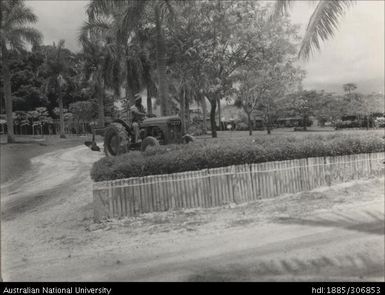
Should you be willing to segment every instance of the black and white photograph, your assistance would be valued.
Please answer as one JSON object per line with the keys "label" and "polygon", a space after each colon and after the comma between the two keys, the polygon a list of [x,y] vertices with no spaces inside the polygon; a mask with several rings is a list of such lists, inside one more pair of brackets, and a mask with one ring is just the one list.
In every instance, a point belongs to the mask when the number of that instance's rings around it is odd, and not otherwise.
{"label": "black and white photograph", "polygon": [[[280,0],[1,0],[0,127],[1,201],[0,282],[85,282],[232,282],[359,283],[362,289],[349,289],[348,285],[315,286],[307,294],[382,294],[379,286],[385,279],[384,171],[385,166],[384,51],[384,1],[325,0],[315,1]],[[106,285],[48,286],[27,285],[23,288],[2,289],[2,294],[118,294]]]}

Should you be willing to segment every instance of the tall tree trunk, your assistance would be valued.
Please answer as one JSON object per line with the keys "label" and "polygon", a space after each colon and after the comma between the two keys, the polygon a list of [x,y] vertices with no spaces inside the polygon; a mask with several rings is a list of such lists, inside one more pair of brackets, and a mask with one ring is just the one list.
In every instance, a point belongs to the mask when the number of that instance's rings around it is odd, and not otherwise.
{"label": "tall tree trunk", "polygon": [[270,105],[271,104],[267,103],[267,117],[266,115],[267,121],[267,134],[269,134],[270,136],[271,132],[271,125],[270,110]]}
{"label": "tall tree trunk", "polygon": [[99,77],[98,80],[97,90],[98,100],[98,124],[100,128],[104,128],[105,124],[104,109],[104,84],[101,77]]}
{"label": "tall tree trunk", "polygon": [[13,114],[12,116],[13,110],[11,88],[11,76],[9,68],[9,66],[7,63],[7,59],[5,50],[3,48],[2,52],[3,56],[3,65],[4,89],[4,96],[6,112],[7,126],[7,142],[10,143],[15,143],[14,129],[13,118]]}
{"label": "tall tree trunk", "polygon": [[127,98],[128,107],[132,107],[130,106],[134,105],[134,94],[133,90],[130,86],[126,84],[126,100]]}
{"label": "tall tree trunk", "polygon": [[216,122],[216,112],[217,100],[213,98],[214,99],[210,99],[211,108],[210,113],[210,117],[211,129],[212,137],[215,138],[217,137],[217,132],[216,127],[217,129]]}
{"label": "tall tree trunk", "polygon": [[252,134],[252,124],[251,117],[251,113],[247,113],[248,122],[249,132],[249,136],[253,135]]}
{"label": "tall tree trunk", "polygon": [[150,90],[149,89],[148,87],[147,89],[147,113],[148,115],[152,114],[152,94]]}
{"label": "tall tree trunk", "polygon": [[180,114],[182,126],[182,134],[185,134],[186,132],[186,122],[185,117],[186,119],[185,112],[185,95],[184,90],[180,90],[179,92],[180,98]]}
{"label": "tall tree trunk", "polygon": [[304,131],[307,131],[307,124],[308,120],[307,119],[307,115],[305,115],[303,122],[304,127],[303,125]]}
{"label": "tall tree trunk", "polygon": [[270,136],[271,132],[271,128],[270,123],[268,118],[267,127],[267,134],[269,134]]}
{"label": "tall tree trunk", "polygon": [[146,84],[147,92],[147,110],[148,114],[153,114],[153,111],[152,98],[155,98],[157,95],[157,91],[155,83],[151,80],[151,77],[149,72],[147,75],[148,76]]}
{"label": "tall tree trunk", "polygon": [[219,130],[221,131],[223,130],[222,126],[221,113],[221,107],[220,100],[218,97],[217,101],[218,105],[218,114]]}
{"label": "tall tree trunk", "polygon": [[149,114],[153,114],[152,98],[157,96],[156,87],[156,86],[151,77],[150,68],[150,66],[146,63],[144,63],[143,70],[144,71],[143,76],[145,80],[145,84],[147,92],[147,113]]}
{"label": "tall tree trunk", "polygon": [[185,132],[188,132],[190,125],[190,93],[189,91],[185,91],[184,93],[185,95],[185,99],[184,97],[185,103]]}
{"label": "tall tree trunk", "polygon": [[63,96],[60,89],[59,94],[58,102],[59,104],[59,111],[60,129],[60,138],[66,138],[64,128],[65,128],[64,123],[64,118],[63,101]]}
{"label": "tall tree trunk", "polygon": [[126,69],[127,73],[126,78],[126,97],[129,108],[135,104],[135,94],[139,92],[138,86],[135,84],[137,84],[134,80],[132,70],[133,72],[132,66],[130,63],[129,59],[126,59]]}
{"label": "tall tree trunk", "polygon": [[204,95],[200,95],[200,99],[202,106],[203,120],[202,124],[203,134],[207,134],[207,120],[206,122],[207,112],[206,97]]}
{"label": "tall tree trunk", "polygon": [[166,74],[166,63],[165,50],[163,36],[162,32],[161,23],[160,9],[158,1],[156,2],[155,9],[156,36],[156,59],[158,76],[159,86],[159,94],[161,105],[161,116],[165,116],[169,115],[168,86]]}

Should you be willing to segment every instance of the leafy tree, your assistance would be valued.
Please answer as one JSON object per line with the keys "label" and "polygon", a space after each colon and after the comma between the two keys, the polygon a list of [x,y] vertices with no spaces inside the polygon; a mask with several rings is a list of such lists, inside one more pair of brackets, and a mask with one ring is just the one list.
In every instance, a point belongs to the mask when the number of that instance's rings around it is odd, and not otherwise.
{"label": "leafy tree", "polygon": [[25,52],[21,55],[17,54],[11,54],[9,62],[9,66],[12,73],[11,82],[11,87],[13,95],[13,109],[27,111],[33,110],[37,107],[41,106],[45,106],[48,104],[48,100],[42,88],[45,79],[39,75],[39,69],[44,61],[43,55],[33,50],[32,52]]}
{"label": "leafy tree", "polygon": [[343,98],[344,107],[343,111],[345,115],[358,115],[356,116],[368,115],[368,105],[366,102],[365,96],[361,93],[354,91],[357,89],[357,85],[353,83],[348,83],[343,85],[344,91],[345,89],[345,94]]}
{"label": "leafy tree", "polygon": [[315,115],[315,106],[319,97],[318,93],[315,91],[309,91],[305,90],[288,95],[285,99],[286,103],[286,108],[285,106],[286,111],[287,111],[293,115],[301,116],[302,120],[301,125],[306,132],[310,116]]}
{"label": "leafy tree", "polygon": [[37,22],[37,18],[29,8],[25,6],[24,0],[4,0],[0,2],[1,18],[1,35],[0,40],[2,64],[2,69],[3,83],[7,120],[7,131],[8,129],[7,140],[9,144],[15,141],[13,128],[12,103],[11,76],[9,65],[9,57],[11,51],[19,52],[23,51],[25,47],[25,42],[32,44],[38,44],[41,40],[41,34],[35,29],[27,25]]}
{"label": "leafy tree", "polygon": [[357,85],[354,83],[345,83],[347,84],[343,84],[343,89],[345,93],[350,94],[355,90],[357,89]]}
{"label": "leafy tree", "polygon": [[[274,54],[270,54],[269,58],[262,55],[261,59],[250,63],[244,71],[240,75],[240,90],[237,96],[236,105],[242,107],[248,118],[249,134],[252,135],[251,113],[258,110],[264,115],[268,134],[271,134],[271,127],[274,115],[279,111],[278,105],[283,103],[277,103],[277,100],[283,97],[289,92],[296,90],[299,87],[304,75],[303,71],[293,65],[293,57],[285,50],[278,50]],[[274,52],[271,48],[269,52]]]}
{"label": "leafy tree", "polygon": [[[280,18],[272,23],[267,16],[268,7],[262,6],[257,2],[222,1],[199,1],[197,15],[193,14],[194,18],[202,21],[196,24],[199,38],[190,51],[197,55],[197,59],[202,66],[201,75],[203,93],[209,100],[211,106],[210,117],[212,129],[212,136],[216,138],[216,129],[215,118],[216,108],[220,106],[220,100],[227,97],[231,97],[234,91],[234,83],[243,79],[248,72],[256,77],[257,84],[269,80],[268,75],[263,79],[264,73],[269,73],[272,77],[279,77],[279,71],[284,69],[287,63],[291,67],[295,47],[292,42],[297,39],[296,30],[286,18]],[[264,106],[266,115],[270,113],[271,105],[268,100],[274,96],[274,88],[264,94],[265,101]],[[278,81],[278,78],[272,80]]]}
{"label": "leafy tree", "polygon": [[[251,55],[249,56],[248,50],[241,40],[242,34],[242,28],[238,25],[240,20],[236,15],[242,11],[245,15],[249,2],[240,2],[232,1],[228,2],[214,1],[201,1],[187,4],[183,7],[182,13],[178,11],[178,16],[176,29],[172,32],[175,39],[173,48],[177,53],[173,55],[178,57],[175,63],[180,68],[176,71],[184,73],[181,77],[187,83],[182,83],[185,87],[194,88],[197,90],[192,92],[199,101],[204,102],[204,97],[207,97],[211,106],[210,116],[212,136],[216,138],[216,124],[215,119],[218,102],[232,91],[232,75],[239,66],[247,62]],[[250,22],[251,17],[247,18]]]}
{"label": "leafy tree", "polygon": [[340,119],[342,114],[345,112],[344,109],[345,105],[341,97],[324,91],[320,91],[312,90],[311,92],[314,97],[313,103],[312,104],[313,114],[317,119],[322,127],[327,121],[334,123]]}

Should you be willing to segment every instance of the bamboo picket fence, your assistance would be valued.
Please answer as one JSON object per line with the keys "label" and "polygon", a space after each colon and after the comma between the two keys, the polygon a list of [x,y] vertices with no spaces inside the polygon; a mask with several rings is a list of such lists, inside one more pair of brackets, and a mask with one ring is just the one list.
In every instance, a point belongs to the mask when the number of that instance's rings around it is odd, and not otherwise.
{"label": "bamboo picket fence", "polygon": [[318,187],[328,186],[357,179],[383,175],[384,169],[384,153],[371,153],[329,157],[310,158],[253,164],[248,164],[170,174],[158,175],[99,182],[93,184],[93,195],[95,219],[99,220],[106,218],[133,216],[143,213],[193,208],[209,208],[233,203],[237,204],[256,201],[265,198],[272,198],[280,195],[308,191]]}

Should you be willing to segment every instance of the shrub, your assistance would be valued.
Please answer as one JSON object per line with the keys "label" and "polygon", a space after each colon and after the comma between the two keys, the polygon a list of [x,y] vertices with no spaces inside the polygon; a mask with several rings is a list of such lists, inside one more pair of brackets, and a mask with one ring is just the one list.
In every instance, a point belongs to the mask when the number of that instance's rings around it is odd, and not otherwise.
{"label": "shrub", "polygon": [[332,156],[378,152],[384,151],[384,139],[374,135],[336,134],[311,136],[299,137],[293,136],[236,138],[232,139],[214,139],[197,141],[186,145],[171,145],[155,147],[143,153],[139,152],[132,152],[113,158],[103,158],[95,163],[91,171],[91,176],[94,181],[100,181],[160,174],[165,174],[242,164],[272,161],[278,161],[312,157]]}
{"label": "shrub", "polygon": [[241,131],[249,130],[247,129],[249,128],[247,123],[241,122],[240,122],[236,124],[236,130]]}
{"label": "shrub", "polygon": [[194,124],[190,126],[187,132],[189,134],[195,136],[199,136],[204,134],[203,130],[203,126],[200,124]]}

